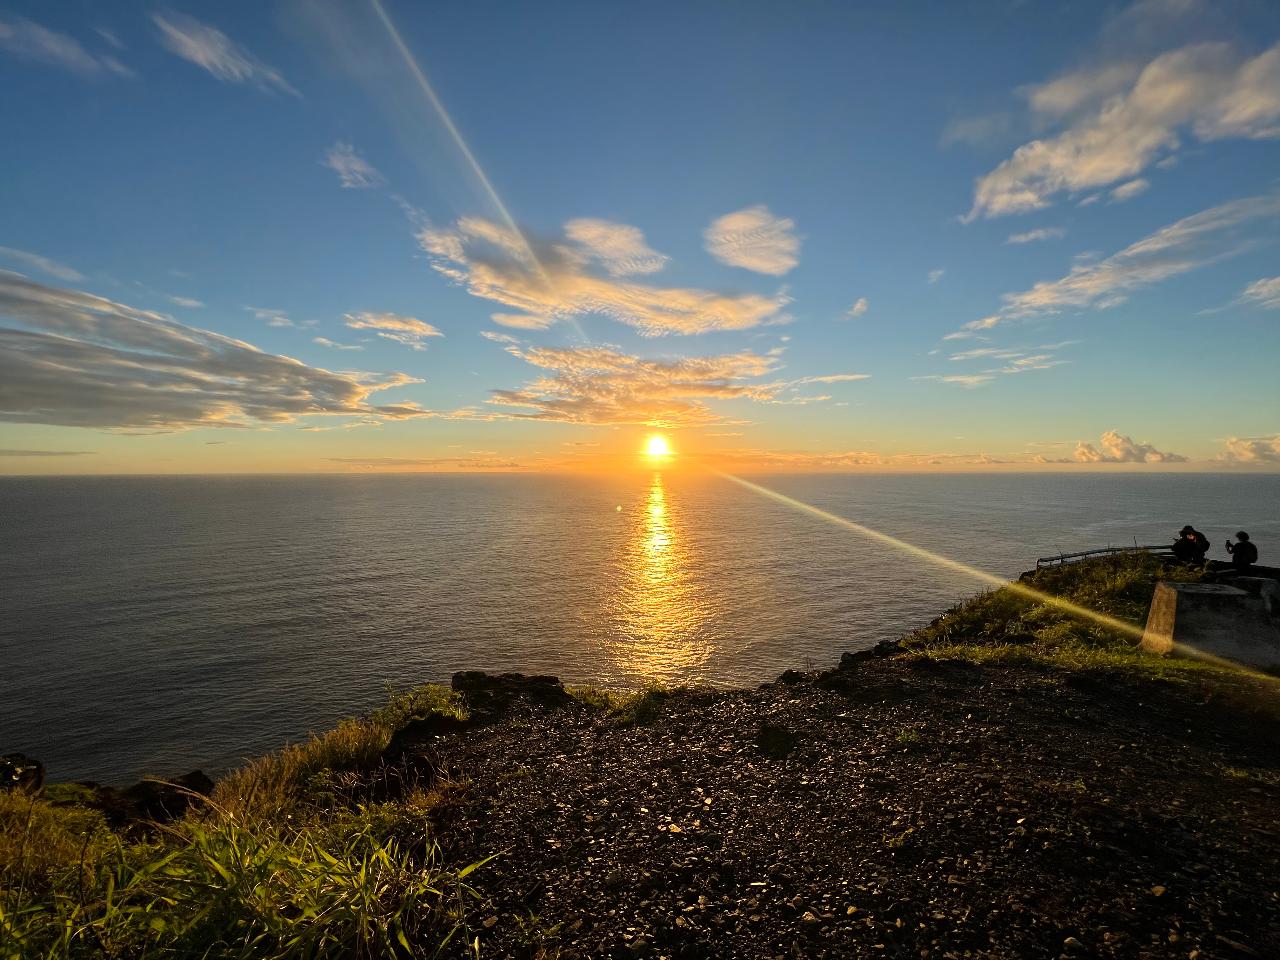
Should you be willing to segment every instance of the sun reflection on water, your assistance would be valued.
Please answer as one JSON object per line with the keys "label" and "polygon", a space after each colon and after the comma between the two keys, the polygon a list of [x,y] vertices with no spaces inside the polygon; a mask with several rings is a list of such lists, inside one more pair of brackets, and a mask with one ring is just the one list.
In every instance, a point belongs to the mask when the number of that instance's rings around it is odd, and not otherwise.
{"label": "sun reflection on water", "polygon": [[661,472],[654,472],[643,509],[639,510],[625,552],[625,583],[620,600],[619,638],[611,654],[619,671],[633,679],[666,680],[693,675],[710,657],[712,645],[700,632],[706,618],[705,600],[701,597],[690,570],[696,558],[679,510],[669,499]]}

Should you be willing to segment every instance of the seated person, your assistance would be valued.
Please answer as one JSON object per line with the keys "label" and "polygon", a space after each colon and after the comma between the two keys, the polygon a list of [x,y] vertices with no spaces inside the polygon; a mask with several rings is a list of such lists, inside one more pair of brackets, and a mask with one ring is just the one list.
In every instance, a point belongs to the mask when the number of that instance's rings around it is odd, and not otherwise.
{"label": "seated person", "polygon": [[1190,525],[1186,525],[1182,529],[1172,548],[1175,558],[1180,562],[1186,564],[1203,564],[1209,547],[1209,541],[1205,536]]}
{"label": "seated person", "polygon": [[1244,574],[1248,573],[1252,564],[1257,562],[1258,556],[1257,547],[1251,542],[1248,532],[1240,531],[1235,535],[1239,543],[1226,542],[1226,548],[1232,559],[1232,563],[1237,573]]}

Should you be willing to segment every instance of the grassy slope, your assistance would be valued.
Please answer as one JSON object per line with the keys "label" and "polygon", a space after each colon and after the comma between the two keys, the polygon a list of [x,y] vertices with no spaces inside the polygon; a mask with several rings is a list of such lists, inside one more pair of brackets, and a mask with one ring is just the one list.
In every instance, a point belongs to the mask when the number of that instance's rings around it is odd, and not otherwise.
{"label": "grassy slope", "polygon": [[[0,956],[175,956],[260,957],[387,956],[402,953],[409,942],[432,949],[463,937],[472,865],[445,864],[431,833],[437,815],[466,785],[440,780],[424,791],[403,773],[377,764],[394,731],[410,719],[436,713],[465,717],[463,704],[446,688],[431,686],[393,698],[387,707],[364,719],[347,721],[321,737],[261,759],[221,781],[210,801],[166,829],[124,834],[113,831],[73,788],[53,787],[40,799],[0,793]],[[1117,671],[1193,685],[1221,694],[1256,687],[1257,675],[1207,663],[1147,658],[1137,653],[1131,639],[1004,588],[970,599],[904,641],[908,657],[1023,664],[1054,671]],[[1156,562],[1139,554],[1039,572],[1029,582],[1038,590],[1140,626],[1160,569]],[[585,704],[611,712],[619,726],[649,722],[662,711],[667,694],[651,689],[626,698],[582,688],[572,692]]]}

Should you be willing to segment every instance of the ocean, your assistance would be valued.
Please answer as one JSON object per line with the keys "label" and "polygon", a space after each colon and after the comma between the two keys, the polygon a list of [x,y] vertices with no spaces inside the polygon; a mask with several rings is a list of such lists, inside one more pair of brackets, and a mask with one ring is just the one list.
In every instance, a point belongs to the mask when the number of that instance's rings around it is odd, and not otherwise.
{"label": "ocean", "polygon": [[[126,783],[146,774],[173,776],[198,766],[214,773],[384,702],[387,689],[443,680],[462,669],[556,674],[566,681],[625,687],[659,680],[754,686],[788,669],[832,666],[842,653],[907,633],[985,585],[970,577],[769,500],[719,477],[675,470],[614,476],[422,475],[0,479],[0,752],[21,751],[45,761],[51,779]],[[1239,528],[1250,530],[1266,564],[1280,555],[1280,476],[1255,474],[1072,474],[784,475],[753,477],[754,482],[914,545],[1010,579],[1035,565],[1036,557],[1102,546],[1169,542],[1185,522],[1209,535],[1213,558],[1226,559],[1222,543]]]}

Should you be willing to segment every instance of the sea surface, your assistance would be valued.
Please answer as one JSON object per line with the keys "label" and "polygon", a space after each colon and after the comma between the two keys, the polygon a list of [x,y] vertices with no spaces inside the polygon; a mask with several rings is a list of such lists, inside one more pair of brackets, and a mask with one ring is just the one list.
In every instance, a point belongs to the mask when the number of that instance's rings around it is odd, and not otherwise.
{"label": "sea surface", "polygon": [[[45,761],[51,778],[128,782],[144,774],[173,776],[197,766],[215,772],[383,703],[387,691],[473,669],[551,673],[569,681],[624,687],[655,680],[754,686],[786,669],[833,665],[842,652],[903,635],[986,585],[972,577],[714,476],[665,471],[612,477],[489,475],[0,479],[0,752],[22,751]],[[1170,542],[1184,522],[1204,530],[1221,560],[1227,535],[1249,529],[1267,563],[1280,554],[1280,476],[1249,474],[970,474],[966,475],[781,475],[750,478],[760,485],[928,551],[1010,579],[1050,554],[1104,546]]]}

